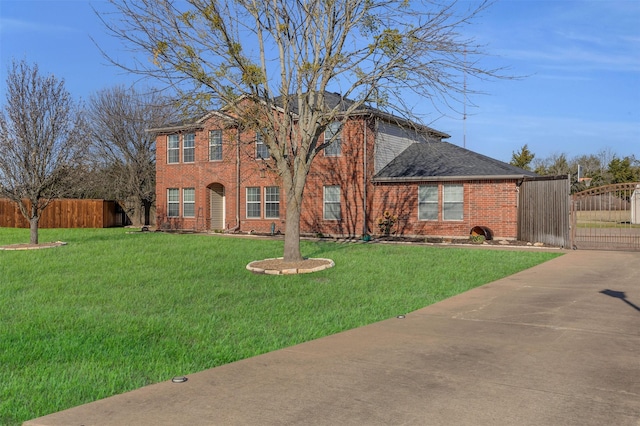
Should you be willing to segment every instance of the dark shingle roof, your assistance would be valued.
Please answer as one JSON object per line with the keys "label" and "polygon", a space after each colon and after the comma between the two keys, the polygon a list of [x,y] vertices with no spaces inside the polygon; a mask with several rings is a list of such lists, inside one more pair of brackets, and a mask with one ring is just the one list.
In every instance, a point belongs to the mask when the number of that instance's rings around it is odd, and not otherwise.
{"label": "dark shingle roof", "polygon": [[[329,92],[324,92],[324,104],[328,110],[332,110],[336,108],[342,112],[346,111],[356,103],[352,100],[348,99],[337,93]],[[298,95],[292,94],[288,96],[290,100],[289,108],[294,114],[298,114],[298,105],[295,100]],[[363,105],[355,113],[375,113],[379,111],[376,109]],[[278,107],[282,107],[284,98],[283,96],[274,97],[273,103]]]}
{"label": "dark shingle roof", "polygon": [[[369,115],[377,117],[385,121],[393,123],[399,123],[408,127],[413,127],[424,132],[435,135],[440,138],[449,138],[450,135],[427,126],[421,125],[410,121],[409,119],[400,117],[371,106],[365,104],[352,111],[350,115]],[[356,102],[344,97],[339,93],[324,91],[324,102],[327,109],[331,110],[336,109],[341,112],[347,112]],[[292,113],[297,114],[298,110],[297,102],[291,102],[289,106]],[[273,100],[275,105],[281,107],[283,100],[281,95]],[[295,99],[297,95],[289,95],[291,99]]]}
{"label": "dark shingle roof", "polygon": [[[188,118],[184,120],[165,124],[161,127],[146,129],[150,132],[165,133],[196,129],[202,129],[204,122],[212,116],[216,115],[225,120],[232,122],[236,121],[233,117],[225,112],[226,107],[216,111],[210,111],[199,116]],[[431,128],[427,126],[419,125],[412,123],[407,119],[395,116],[376,108],[367,105],[363,105],[350,113],[353,115],[370,115],[378,117],[386,121],[397,123],[403,123],[411,125],[427,133],[435,135],[440,138],[449,138],[450,135]],[[355,101],[344,97],[341,94],[332,92],[324,92],[324,102],[327,109],[332,110],[337,107],[338,112],[346,112],[354,105]],[[279,96],[273,99],[273,106],[282,108],[284,96]],[[298,107],[297,102],[291,102],[289,106],[291,113],[298,114]],[[290,99],[295,99],[297,95],[289,95]]]}
{"label": "dark shingle roof", "polygon": [[229,122],[234,122],[234,118],[220,111],[209,111],[198,116],[166,124],[160,127],[147,129],[148,132],[163,133],[169,133],[188,130],[203,129],[205,121],[214,115]]}
{"label": "dark shingle roof", "polygon": [[500,178],[510,178],[534,177],[538,175],[533,173],[455,145],[447,142],[435,142],[431,143],[414,143],[405,150],[375,175],[374,180],[379,181],[401,181],[447,179],[464,179],[475,178],[479,179]]}

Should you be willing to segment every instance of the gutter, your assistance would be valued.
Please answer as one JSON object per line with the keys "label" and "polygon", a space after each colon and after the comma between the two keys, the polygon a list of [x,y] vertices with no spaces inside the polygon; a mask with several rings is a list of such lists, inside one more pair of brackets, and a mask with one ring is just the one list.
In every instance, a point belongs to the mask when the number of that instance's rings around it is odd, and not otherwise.
{"label": "gutter", "polygon": [[168,127],[155,128],[145,129],[145,132],[150,133],[171,133],[180,131],[191,130],[200,130],[204,129],[204,126],[199,124],[192,124],[188,125],[184,125]]}
{"label": "gutter", "polygon": [[430,182],[453,181],[485,180],[532,180],[536,178],[534,177],[522,175],[477,175],[475,176],[472,175],[468,176],[434,176],[412,177],[373,177],[373,183],[392,183],[415,182]]}

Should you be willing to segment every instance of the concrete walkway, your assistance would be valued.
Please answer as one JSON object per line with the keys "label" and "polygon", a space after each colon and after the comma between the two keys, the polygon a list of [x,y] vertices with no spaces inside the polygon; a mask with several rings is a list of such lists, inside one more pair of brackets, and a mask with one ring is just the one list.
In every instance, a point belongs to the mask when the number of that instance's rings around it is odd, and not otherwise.
{"label": "concrete walkway", "polygon": [[188,382],[178,384],[168,381],[26,422],[25,426],[90,425],[415,425],[618,425],[640,426],[640,253],[622,252],[574,251],[554,260],[406,315],[404,319],[395,318],[188,376]]}

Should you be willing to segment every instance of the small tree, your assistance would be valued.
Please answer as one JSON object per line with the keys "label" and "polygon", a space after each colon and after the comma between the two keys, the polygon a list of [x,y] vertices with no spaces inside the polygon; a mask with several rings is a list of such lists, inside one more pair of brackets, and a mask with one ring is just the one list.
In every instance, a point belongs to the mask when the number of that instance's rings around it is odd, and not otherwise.
{"label": "small tree", "polygon": [[[413,92],[420,101],[429,100],[438,105],[449,105],[453,99],[461,102],[470,87],[465,84],[467,79],[499,77],[499,70],[482,68],[478,60],[483,53],[473,39],[461,35],[461,30],[489,5],[485,0],[471,6],[426,1],[384,0],[304,0],[293,2],[286,0],[173,1],[169,0],[111,0],[120,13],[114,23],[104,22],[111,32],[148,58],[129,66],[117,63],[130,71],[165,81],[169,87],[180,90],[184,100],[204,102],[206,108],[223,107],[243,126],[261,132],[286,193],[285,261],[300,261],[300,218],[303,194],[311,164],[317,154],[334,141],[321,139],[325,129],[335,121],[344,122],[351,114],[367,112],[367,104],[400,116],[420,120],[408,95]],[[326,92],[337,91],[351,101],[331,105],[326,100]],[[249,99],[255,107],[249,107],[237,99]]]}
{"label": "small tree", "polygon": [[511,165],[521,168],[525,170],[531,170],[530,164],[533,160],[535,158],[535,154],[529,151],[527,143],[521,147],[520,152],[512,152],[512,159],[510,162]]}
{"label": "small tree", "polygon": [[614,184],[619,183],[634,182],[640,178],[637,173],[632,166],[632,158],[628,157],[621,159],[615,156],[614,156],[612,160],[609,162],[607,171],[610,177],[610,183]]}
{"label": "small tree", "polygon": [[571,173],[571,168],[568,161],[565,153],[558,154],[553,154],[549,160],[550,164],[547,169],[547,174],[552,175],[567,175]]}
{"label": "small tree", "polygon": [[17,203],[21,212],[30,223],[30,244],[38,244],[38,225],[42,212],[53,199],[64,195],[67,189],[72,185],[73,167],[81,162],[88,140],[84,118],[64,86],[64,82],[51,76],[41,76],[37,65],[30,66],[24,61],[12,63],[8,71],[6,103],[0,115],[0,196],[6,197]]}
{"label": "small tree", "polygon": [[[170,121],[174,113],[169,107],[166,100],[153,90],[145,94],[120,86],[100,91],[91,98],[89,108],[93,148],[93,155],[97,160],[108,179],[108,191],[119,200],[135,200],[134,224],[149,225],[151,209],[155,201],[155,135],[146,131],[147,128],[157,127]],[[142,207],[142,215],[137,214]]]}

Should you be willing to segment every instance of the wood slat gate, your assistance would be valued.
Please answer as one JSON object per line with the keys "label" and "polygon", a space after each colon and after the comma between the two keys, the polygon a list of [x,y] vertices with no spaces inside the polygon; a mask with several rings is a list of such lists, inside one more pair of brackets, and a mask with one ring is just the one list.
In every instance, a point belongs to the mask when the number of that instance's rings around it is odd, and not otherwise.
{"label": "wood slat gate", "polygon": [[562,247],[568,247],[570,243],[570,185],[569,176],[544,176],[546,177],[528,178],[523,181],[519,188],[518,223],[518,240],[543,243],[547,245]]}
{"label": "wood slat gate", "polygon": [[609,185],[593,188],[572,195],[572,227],[571,231],[572,245],[578,249],[625,250],[640,250],[640,182]]}

